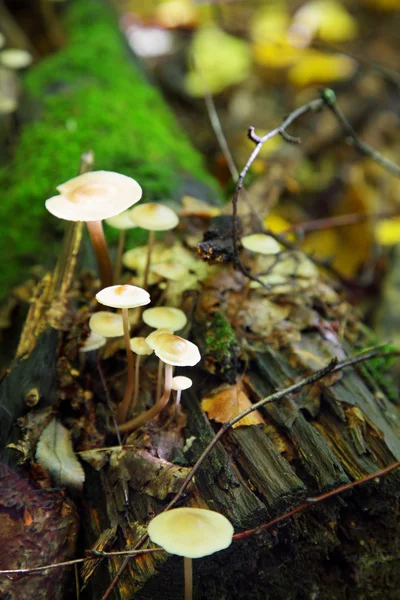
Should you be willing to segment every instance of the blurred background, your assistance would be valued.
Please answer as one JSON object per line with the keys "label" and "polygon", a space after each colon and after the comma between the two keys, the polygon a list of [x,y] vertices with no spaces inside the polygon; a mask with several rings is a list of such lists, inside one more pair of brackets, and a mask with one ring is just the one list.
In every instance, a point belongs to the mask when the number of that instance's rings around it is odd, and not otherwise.
{"label": "blurred background", "polygon": [[[102,24],[96,32],[85,12],[83,0],[1,0],[0,5],[0,92],[0,183],[4,197],[2,253],[10,251],[13,257],[22,254],[13,246],[23,234],[29,276],[34,282],[48,264],[38,259],[37,243],[27,243],[31,226],[33,241],[37,226],[47,242],[53,235],[52,225],[37,199],[55,191],[57,168],[65,179],[75,174],[79,153],[88,149],[82,105],[76,114],[67,106],[61,117],[46,118],[46,106],[53,101],[60,108],[66,97],[71,98],[84,77],[99,78],[123,60],[125,64],[118,81],[125,98],[98,109],[101,114],[119,114],[113,142],[119,149],[110,157],[101,145],[107,136],[107,123],[98,124],[99,141],[89,132],[98,156],[97,167],[143,174],[149,200],[167,198],[178,204],[188,188],[166,180],[171,172],[191,172],[190,196],[202,201],[230,200],[238,172],[242,169],[255,145],[246,137],[250,125],[261,135],[280,124],[287,113],[319,96],[322,88],[334,88],[339,106],[361,138],[394,162],[400,162],[398,43],[400,0],[311,0],[307,1],[197,0],[113,0],[96,2],[97,18]],[[267,214],[266,223],[275,233],[285,232],[311,255],[326,261],[340,276],[350,296],[379,334],[396,342],[398,315],[394,308],[400,296],[400,179],[355,150],[330,112],[324,111],[303,117],[290,131],[303,141],[298,145],[288,144],[278,136],[265,145],[253,165],[246,182],[251,204],[261,203]],[[169,124],[155,118],[153,99],[136,95],[136,87],[122,89],[122,81],[130,80],[129,70],[137,72],[159,95],[178,123],[179,134],[168,135]],[[65,159],[43,145],[43,137],[32,134],[31,123],[47,121],[47,139],[54,139],[57,147],[74,143],[73,151]],[[21,279],[18,259],[3,287],[3,327],[10,323],[9,280],[15,286]],[[40,153],[53,155],[45,177],[40,170],[28,193],[21,188],[22,173],[32,176]],[[104,22],[119,30],[125,47],[119,59],[107,38]],[[37,208],[18,224],[11,219],[8,202],[18,209],[25,203]],[[58,74],[57,57],[79,38],[78,51],[66,58]],[[201,156],[192,170],[186,159],[188,140]],[[143,125],[128,142],[123,137],[135,119]],[[121,146],[133,143],[140,155],[122,155]],[[112,97],[117,84],[104,78],[108,96]],[[96,68],[90,66],[90,47],[98,58]],[[71,18],[67,14],[79,4],[83,12]],[[100,102],[94,97],[87,102],[86,110]],[[18,287],[11,305],[25,293]],[[180,146],[180,158],[171,164],[172,157]],[[156,139],[157,150],[149,147],[149,138]],[[71,23],[82,31],[77,38],[71,28]],[[27,146],[34,155],[27,160]],[[103,44],[100,54],[95,44]]]}

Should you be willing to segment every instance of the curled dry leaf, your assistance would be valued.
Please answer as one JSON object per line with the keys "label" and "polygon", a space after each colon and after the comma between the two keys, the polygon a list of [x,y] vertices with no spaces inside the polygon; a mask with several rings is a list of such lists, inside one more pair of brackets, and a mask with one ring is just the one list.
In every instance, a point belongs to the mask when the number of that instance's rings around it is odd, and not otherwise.
{"label": "curled dry leaf", "polygon": [[57,485],[81,489],[85,478],[84,471],[74,452],[70,437],[70,432],[54,418],[43,431],[38,443],[36,453],[36,459],[53,477]]}
{"label": "curled dry leaf", "polygon": [[[203,410],[205,411],[209,418],[220,423],[226,423],[252,405],[251,401],[243,390],[240,384],[229,387],[212,396],[203,398],[201,405]],[[265,422],[258,411],[254,411],[242,419],[232,427],[234,428],[242,426],[257,425]]]}

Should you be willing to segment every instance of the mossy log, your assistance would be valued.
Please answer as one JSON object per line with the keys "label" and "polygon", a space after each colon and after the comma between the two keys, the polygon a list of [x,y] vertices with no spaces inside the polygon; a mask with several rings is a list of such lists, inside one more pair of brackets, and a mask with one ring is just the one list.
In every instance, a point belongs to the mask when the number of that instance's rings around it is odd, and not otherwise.
{"label": "mossy log", "polygon": [[[241,274],[234,272],[229,262],[210,268],[198,286],[183,293],[180,304],[190,318],[185,334],[199,345],[204,360],[190,373],[195,385],[183,395],[183,409],[174,426],[167,426],[171,413],[128,438],[125,449],[99,450],[116,442],[106,431],[106,399],[95,362],[90,357],[83,368],[78,361],[78,341],[91,310],[95,283],[77,278],[73,294],[69,290],[82,231],[74,230],[67,238],[55,274],[46,276],[37,288],[13,366],[0,387],[2,460],[8,465],[0,470],[0,533],[2,541],[12,538],[12,531],[24,531],[26,538],[14,536],[23,549],[18,557],[14,552],[0,567],[34,566],[83,555],[84,548],[115,550],[133,546],[142,535],[150,518],[165,506],[229,412],[237,409],[236,401],[253,402],[304,377],[336,357],[340,359],[372,343],[353,310],[300,253],[283,253],[275,267],[287,262],[287,283],[269,291],[253,288]],[[399,417],[385,375],[388,364],[376,361],[370,366],[347,369],[261,410],[257,422],[232,429],[220,441],[203,464],[183,500],[185,504],[206,506],[227,515],[237,531],[257,526],[298,505],[304,499],[379,470],[400,458]],[[399,586],[398,511],[399,475],[395,472],[382,481],[369,483],[314,507],[268,531],[233,543],[228,550],[194,562],[195,598],[213,600],[249,598],[276,599],[397,599]],[[35,446],[42,427],[53,413],[71,430],[75,448],[85,460],[86,480],[82,496],[73,499],[65,490],[43,491],[47,476],[35,462]],[[183,578],[182,559],[162,553],[131,559],[113,593],[116,600],[176,599],[182,596]],[[2,580],[2,594],[8,598],[34,597],[71,598],[71,589],[55,570],[28,579]],[[85,598],[99,600],[125,558],[115,557],[87,563],[81,572]],[[123,355],[115,351],[103,360],[103,369],[114,398],[119,396]],[[145,384],[140,399],[142,405],[150,404],[156,363],[151,357],[144,365]],[[52,536],[44,556],[42,544],[33,545],[38,519],[41,524],[41,541],[45,542],[52,523]],[[20,480],[23,502],[9,493]],[[52,493],[50,526],[46,493]],[[74,502],[81,510],[79,535]],[[73,572],[67,568],[61,572],[71,581]],[[77,5],[93,7],[98,4],[85,0]],[[77,303],[76,289],[86,292]],[[220,231],[222,220],[208,230]],[[188,230],[183,222],[182,234],[184,241]],[[101,166],[109,169],[105,155]],[[57,530],[65,544],[58,543]],[[206,234],[207,241],[218,239]]]}
{"label": "mossy log", "polygon": [[[106,0],[72,0],[65,16],[67,43],[63,49],[44,58],[28,72],[24,79],[25,101],[15,119],[19,126],[10,146],[12,150],[9,160],[0,165],[0,188],[7,191],[3,198],[0,228],[0,255],[8,257],[0,272],[0,300],[4,300],[13,285],[19,283],[32,265],[43,264],[53,267],[62,228],[44,209],[44,200],[56,194],[56,187],[76,175],[81,153],[95,150],[95,168],[119,172],[138,179],[145,190],[147,200],[179,200],[183,194],[206,196],[215,200],[219,193],[215,181],[204,171],[202,158],[190,144],[184,132],[179,129],[173,116],[157,89],[149,83],[145,73],[124,42],[116,24],[116,18]],[[128,231],[128,240],[134,239],[134,234]],[[107,235],[116,237],[117,233],[110,230]]]}

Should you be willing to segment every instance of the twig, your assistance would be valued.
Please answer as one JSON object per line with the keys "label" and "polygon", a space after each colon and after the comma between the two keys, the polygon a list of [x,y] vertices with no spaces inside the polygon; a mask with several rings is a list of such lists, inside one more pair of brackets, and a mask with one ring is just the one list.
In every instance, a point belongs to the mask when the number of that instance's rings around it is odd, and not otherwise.
{"label": "twig", "polygon": [[281,125],[261,137],[255,134],[254,127],[250,127],[248,131],[248,138],[256,144],[245,166],[239,175],[233,196],[232,205],[232,234],[233,244],[234,266],[242,270],[238,252],[238,205],[240,193],[242,189],[244,180],[252,164],[267,141],[280,134],[286,141],[296,143],[300,142],[299,138],[296,138],[287,134],[286,129],[301,116],[309,112],[316,112],[324,106],[325,102],[324,98],[319,98],[313,100],[292,112],[284,121]]}
{"label": "twig", "polygon": [[352,126],[345,116],[336,102],[336,97],[333,91],[329,89],[325,89],[322,93],[322,97],[326,105],[336,117],[344,132],[351,140],[354,146],[363,154],[369,157],[394,175],[400,176],[400,167],[359,138]]}
{"label": "twig", "polygon": [[[289,387],[278,391],[266,397],[245,410],[229,421],[223,424],[221,428],[204,450],[186,477],[178,491],[168,505],[164,508],[164,512],[171,509],[180,499],[201,466],[212,450],[225,433],[235,424],[250,413],[259,409],[268,403],[279,400],[289,394],[298,392],[305,387],[318,381],[327,375],[342,369],[379,356],[387,356],[400,355],[400,351],[381,352],[376,350],[363,352],[353,357],[340,362],[335,357],[328,365]],[[126,557],[122,563],[118,571],[110,585],[100,600],[107,600],[114,589],[129,562],[129,557]],[[147,532],[138,541],[135,546],[135,549],[139,549],[148,538]]]}
{"label": "twig", "polygon": [[[290,143],[300,143],[300,139],[287,133],[287,128],[300,117],[309,112],[316,112],[326,107],[333,113],[346,135],[351,139],[354,146],[363,154],[368,156],[394,175],[400,176],[400,167],[361,140],[337,104],[335,93],[330,89],[323,89],[320,98],[315,99],[292,112],[280,125],[263,136],[258,136],[255,132],[254,127],[250,127],[248,131],[248,138],[254,142],[255,146],[245,166],[239,175],[232,199],[232,226],[233,260],[234,268],[241,270],[247,277],[250,273],[241,263],[239,255],[239,237],[238,204],[245,177],[264,144],[275,136],[279,135],[286,141]],[[312,257],[308,257],[315,263],[330,269],[337,276],[344,280],[337,271],[333,271],[331,266],[323,261],[319,261]],[[279,241],[288,248],[292,247],[281,235]],[[274,237],[274,233],[268,232]]]}
{"label": "twig", "polygon": [[244,539],[253,535],[258,534],[280,522],[289,518],[300,512],[307,510],[311,506],[322,502],[327,499],[353,488],[372,480],[377,479],[386,475],[392,471],[400,467],[400,461],[397,462],[377,472],[373,473],[353,482],[348,483],[328,492],[315,497],[306,498],[305,502],[284,514],[264,524],[257,527],[234,535],[233,540],[237,540]]}
{"label": "twig", "polygon": [[142,554],[154,553],[162,551],[162,548],[156,547],[158,548],[152,548],[137,550],[107,552],[92,550],[88,550],[87,553],[93,555],[82,558],[74,559],[67,561],[29,568],[11,569],[0,570],[0,575],[20,575],[40,572],[52,569],[75,565],[83,563],[92,560],[99,560],[99,558],[107,558],[122,555],[136,556]]}
{"label": "twig", "polygon": [[231,152],[224,133],[222,127],[215,105],[212,94],[210,90],[203,72],[194,55],[191,58],[194,67],[202,81],[204,98],[211,125],[217,139],[218,143],[227,163],[231,175],[234,180],[238,179],[239,174]]}
{"label": "twig", "polygon": [[362,223],[371,220],[375,220],[388,219],[400,216],[400,210],[392,211],[369,213],[365,213],[357,212],[317,219],[312,220],[291,225],[291,226],[281,232],[284,236],[289,234],[298,232],[302,234],[307,232],[325,229],[329,229],[338,227],[349,226]]}

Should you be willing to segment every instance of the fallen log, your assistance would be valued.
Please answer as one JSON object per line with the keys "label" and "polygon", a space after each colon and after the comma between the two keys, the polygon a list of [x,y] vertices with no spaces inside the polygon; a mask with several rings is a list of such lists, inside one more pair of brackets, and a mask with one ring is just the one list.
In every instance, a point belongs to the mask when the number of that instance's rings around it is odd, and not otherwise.
{"label": "fallen log", "polygon": [[[228,221],[220,218],[205,228],[203,219],[197,223],[198,230],[205,229],[206,255],[219,261],[216,266],[203,265],[191,240],[194,225],[183,218],[180,236],[186,248],[176,242],[172,247],[176,257],[188,253],[198,280],[166,288],[163,294],[165,303],[182,306],[190,321],[184,333],[199,346],[203,358],[199,367],[189,371],[195,386],[183,394],[183,410],[176,415],[172,408],[156,422],[130,435],[121,449],[108,428],[107,393],[119,400],[125,360],[115,344],[100,356],[108,390],[103,387],[96,357],[80,364],[78,349],[89,316],[93,310],[97,280],[74,273],[80,239],[79,229],[69,230],[55,274],[47,275],[37,288],[15,360],[0,389],[2,470],[0,535],[5,544],[15,536],[23,555],[12,552],[0,568],[34,567],[80,556],[90,547],[98,552],[130,549],[142,538],[149,520],[162,510],[179,490],[191,468],[220,428],[234,415],[279,389],[284,389],[328,364],[333,357],[341,360],[372,344],[372,339],[346,301],[299,251],[283,251],[273,265],[264,258],[257,264],[279,278],[271,289],[258,288],[231,267]],[[180,501],[186,505],[206,507],[221,512],[231,520],[236,532],[257,527],[301,504],[305,498],[326,492],[375,472],[400,459],[399,420],[394,397],[384,378],[389,360],[376,358],[369,364],[348,367],[260,409],[253,419],[228,430],[209,454]],[[195,598],[272,598],[397,598],[399,582],[397,537],[399,528],[397,512],[399,473],[391,473],[385,480],[373,481],[314,506],[271,529],[235,542],[224,552],[194,562]],[[112,592],[115,599],[170,599],[182,596],[183,571],[181,558],[159,553],[135,557],[91,555],[80,572],[84,598],[101,599],[122,566],[127,565]],[[51,485],[49,476],[35,460],[36,446],[44,427],[54,415],[70,430],[75,450],[85,466],[86,478],[82,494],[56,490],[44,492]],[[26,578],[1,580],[4,597],[71,597],[71,566]],[[156,361],[150,357],[144,364],[140,406],[149,407],[154,392]],[[150,290],[156,304],[161,297],[155,283]],[[79,535],[74,503],[79,507],[81,516]],[[35,546],[37,525],[41,523],[41,542]],[[160,245],[160,252],[171,252],[171,246]],[[247,254],[245,261],[251,269],[254,259]],[[21,489],[23,501],[10,492]],[[52,544],[47,544],[50,527],[53,532]]]}

